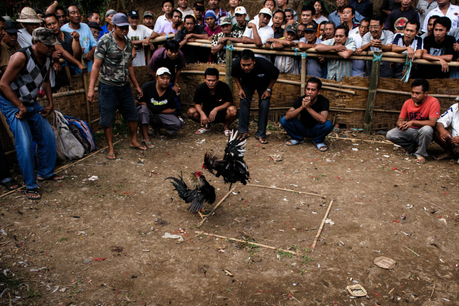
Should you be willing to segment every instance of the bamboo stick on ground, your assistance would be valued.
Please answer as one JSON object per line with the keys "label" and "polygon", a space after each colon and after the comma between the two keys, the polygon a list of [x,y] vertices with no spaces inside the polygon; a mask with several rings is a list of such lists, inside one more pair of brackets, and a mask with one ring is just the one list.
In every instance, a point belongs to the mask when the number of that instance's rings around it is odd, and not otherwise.
{"label": "bamboo stick on ground", "polygon": [[218,207],[235,189],[235,187],[227,193],[212,209],[210,213],[203,219],[202,220],[197,226],[198,228],[202,226],[202,225],[212,214]]}
{"label": "bamboo stick on ground", "polygon": [[252,184],[248,184],[245,186],[249,186],[263,188],[279,190],[285,191],[298,193],[301,194],[305,194],[309,195],[314,196],[325,198],[327,197],[317,194],[305,192],[297,191],[289,189],[275,187],[267,186]]}
{"label": "bamboo stick on ground", "polygon": [[385,141],[368,140],[361,139],[349,138],[343,138],[331,136],[329,136],[329,138],[334,139],[343,140],[358,141],[374,143],[388,144],[392,145],[395,144],[389,141],[383,142]]}
{"label": "bamboo stick on ground", "polygon": [[282,252],[289,253],[299,256],[300,256],[297,252],[288,250],[284,250],[279,248],[274,247],[258,243],[246,241],[234,238],[228,237],[223,236],[219,235],[212,234],[199,231],[195,231],[196,234],[200,235],[204,235],[212,237],[220,238],[243,243],[246,243],[262,247],[275,250],[281,250]]}
{"label": "bamboo stick on ground", "polygon": [[[56,174],[68,168],[73,166],[78,163],[88,158],[93,156],[98,153],[108,148],[108,146],[90,154],[83,158],[76,161],[71,164],[62,166],[54,171],[55,173]],[[0,199],[1,198],[8,195],[25,188],[25,186],[23,186],[16,189],[5,193],[0,195]],[[121,139],[113,143],[114,145],[123,140],[124,139]]]}
{"label": "bamboo stick on ground", "polygon": [[334,199],[332,199],[330,203],[326,213],[319,228],[318,232],[316,236],[313,244],[312,247],[311,251],[314,251],[315,246],[321,233],[325,222],[329,214],[329,213],[334,201]]}

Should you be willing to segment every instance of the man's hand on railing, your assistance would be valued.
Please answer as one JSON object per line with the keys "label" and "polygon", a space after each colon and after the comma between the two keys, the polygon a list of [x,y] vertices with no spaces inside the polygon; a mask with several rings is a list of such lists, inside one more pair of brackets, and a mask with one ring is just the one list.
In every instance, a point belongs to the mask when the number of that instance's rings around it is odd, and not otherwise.
{"label": "man's hand on railing", "polygon": [[383,45],[381,41],[381,40],[378,39],[374,39],[370,41],[370,46],[373,47],[377,48],[382,49]]}
{"label": "man's hand on railing", "polygon": [[414,60],[415,56],[415,52],[411,47],[407,47],[407,51],[408,57],[412,60]]}
{"label": "man's hand on railing", "polygon": [[335,49],[336,52],[340,52],[345,51],[348,49],[343,45],[336,45],[334,49]]}
{"label": "man's hand on railing", "polygon": [[449,67],[448,62],[447,63],[444,59],[440,58],[439,59],[440,63],[442,67],[442,72],[446,73],[447,72],[449,71]]}
{"label": "man's hand on railing", "polygon": [[361,49],[363,48],[357,48],[355,52],[354,53],[354,54],[359,56],[360,55],[361,55],[363,50]]}
{"label": "man's hand on railing", "polygon": [[453,48],[455,52],[459,52],[459,44],[458,43],[454,43],[453,46]]}

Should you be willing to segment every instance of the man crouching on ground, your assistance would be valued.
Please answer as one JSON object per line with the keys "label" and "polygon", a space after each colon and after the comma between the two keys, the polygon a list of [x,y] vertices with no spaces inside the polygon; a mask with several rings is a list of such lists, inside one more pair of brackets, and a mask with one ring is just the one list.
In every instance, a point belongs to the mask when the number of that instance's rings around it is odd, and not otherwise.
{"label": "man crouching on ground", "polygon": [[[64,177],[55,175],[54,171],[56,159],[56,143],[54,133],[48,121],[45,117],[53,113],[53,101],[49,77],[49,72],[52,54],[55,49],[55,45],[59,44],[51,29],[39,28],[32,31],[32,46],[19,50],[11,56],[6,70],[0,82],[0,109],[6,120],[15,138],[15,148],[19,165],[26,187],[25,195],[32,200],[39,200],[41,196],[38,191],[37,179],[41,181],[47,180],[56,181],[64,179]],[[48,106],[44,108],[36,101],[40,87],[42,87],[48,99]],[[35,154],[32,139],[37,143],[37,149],[38,161],[37,170],[38,178],[35,173]]]}
{"label": "man crouching on ground", "polygon": [[417,163],[422,164],[426,163],[427,149],[432,140],[436,123],[440,115],[440,105],[438,100],[432,96],[428,96],[429,84],[427,80],[423,79],[416,79],[411,85],[411,98],[404,103],[395,128],[391,130],[386,134],[386,138],[396,144],[402,146],[406,153],[410,154],[414,152],[417,158]]}
{"label": "man crouching on ground", "polygon": [[[324,142],[326,136],[330,133],[333,128],[333,123],[329,120],[327,120],[329,108],[329,100],[320,94],[322,83],[320,79],[313,77],[307,81],[306,86],[305,95],[297,99],[291,108],[287,111],[286,116],[282,117],[280,122],[292,139],[285,143],[289,146],[291,146],[303,143],[303,137],[313,138],[313,142],[320,151],[324,152],[328,149]],[[300,119],[296,118],[299,114],[301,115]]]}
{"label": "man crouching on ground", "polygon": [[143,96],[136,101],[139,123],[146,146],[150,149],[154,147],[149,138],[148,131],[149,124],[153,127],[156,135],[160,135],[160,128],[164,127],[169,134],[171,135],[178,131],[182,126],[182,123],[176,115],[174,114],[176,106],[176,92],[169,86],[171,78],[171,73],[168,68],[162,67],[156,71],[156,81],[148,82],[142,86]]}
{"label": "man crouching on ground", "polygon": [[201,123],[202,129],[201,127],[195,134],[202,134],[211,130],[210,124],[215,122],[218,123],[224,123],[224,132],[225,136],[231,136],[231,131],[229,127],[236,117],[237,113],[237,108],[232,104],[233,100],[231,90],[227,84],[219,81],[219,71],[215,68],[207,68],[204,75],[205,82],[197,86],[194,98],[195,108],[190,108],[187,113],[189,118],[196,122]]}
{"label": "man crouching on ground", "polygon": [[[445,150],[445,153],[440,155],[441,156],[434,157],[436,160],[451,159],[455,157],[455,155],[459,155],[459,104],[455,103],[443,114],[436,124],[436,128],[434,136],[435,141]],[[459,97],[455,99],[459,102]]]}

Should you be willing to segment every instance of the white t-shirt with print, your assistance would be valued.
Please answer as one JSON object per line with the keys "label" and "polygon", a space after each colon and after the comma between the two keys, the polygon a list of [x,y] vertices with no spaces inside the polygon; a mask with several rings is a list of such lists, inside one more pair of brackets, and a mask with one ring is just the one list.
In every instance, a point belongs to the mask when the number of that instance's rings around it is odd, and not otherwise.
{"label": "white t-shirt with print", "polygon": [[[145,26],[141,25],[138,25],[136,30],[134,30],[130,25],[129,30],[127,37],[132,41],[137,41],[142,40],[150,36],[153,31]],[[136,45],[141,47],[135,48],[135,49],[137,53],[136,57],[132,60],[132,64],[134,67],[141,66],[146,66],[144,46],[138,45]],[[134,48],[134,43],[133,46]]]}

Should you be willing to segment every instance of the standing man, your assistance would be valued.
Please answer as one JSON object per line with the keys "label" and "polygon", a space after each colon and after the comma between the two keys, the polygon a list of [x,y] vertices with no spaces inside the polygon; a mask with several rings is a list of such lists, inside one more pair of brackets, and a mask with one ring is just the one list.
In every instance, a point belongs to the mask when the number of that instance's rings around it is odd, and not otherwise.
{"label": "standing man", "polygon": [[283,10],[287,15],[287,10],[291,10],[292,14],[292,20],[293,18],[296,22],[298,20],[297,13],[293,10],[289,9],[288,6],[289,0],[277,0],[277,3],[278,9]]}
{"label": "standing man", "polygon": [[148,128],[151,125],[154,129],[157,136],[161,138],[160,131],[161,127],[165,128],[167,132],[171,135],[178,131],[182,126],[182,122],[174,115],[176,104],[176,94],[169,86],[171,75],[169,69],[162,67],[157,70],[156,76],[156,80],[152,82],[148,82],[142,85],[143,96],[136,101],[140,127],[146,146],[150,149],[155,148],[149,139]]}
{"label": "standing man", "polygon": [[334,38],[335,33],[335,29],[336,27],[333,21],[327,21],[325,24],[324,31],[324,35],[325,37],[321,40],[323,41]]}
{"label": "standing man", "polygon": [[[411,61],[422,57],[423,49],[423,42],[421,37],[417,36],[420,26],[419,22],[415,20],[410,20],[406,25],[403,33],[396,34],[392,46],[392,52],[401,53],[405,53]],[[399,63],[395,63],[395,78],[403,78],[403,70],[404,64]],[[412,75],[415,67],[413,65],[411,72]]]}
{"label": "standing man", "polygon": [[424,40],[423,53],[422,58],[427,60],[436,61],[440,61],[441,67],[437,66],[434,66],[425,71],[429,78],[449,78],[449,67],[448,62],[453,61],[455,37],[447,35],[451,27],[451,20],[447,17],[440,17],[435,20],[433,29],[434,35],[430,35]]}
{"label": "standing man", "polygon": [[87,20],[88,18],[88,23],[90,22],[94,22],[98,24],[100,27],[101,19],[100,14],[97,12],[90,12],[88,15]]}
{"label": "standing man", "polygon": [[274,34],[274,38],[277,39],[284,37],[284,30],[282,27],[284,23],[285,19],[285,12],[281,10],[277,9],[273,14],[273,18],[272,19],[273,23],[272,26]]}
{"label": "standing man", "polygon": [[176,33],[174,40],[175,39],[178,43],[179,41],[180,49],[184,53],[186,63],[205,62],[208,58],[208,50],[199,47],[186,45],[187,42],[192,42],[198,39],[207,39],[209,38],[202,25],[197,25],[194,15],[186,15],[184,21],[184,27]]}
{"label": "standing man", "polygon": [[203,2],[199,1],[198,1],[194,3],[193,8],[193,13],[196,19],[196,23],[199,25],[204,25],[203,14],[204,16],[204,11],[205,11]]}
{"label": "standing man", "polygon": [[[88,22],[88,25],[95,40],[98,41],[100,37],[100,33],[102,30],[102,28],[95,22]],[[65,33],[67,33],[66,31]]]}
{"label": "standing man", "polygon": [[185,16],[189,15],[193,15],[194,14],[192,9],[188,7],[188,0],[178,0],[178,8],[177,8],[182,14],[182,20],[184,20]]}
{"label": "standing man", "polygon": [[19,17],[16,21],[21,23],[22,29],[19,30],[18,35],[18,42],[22,49],[32,45],[32,32],[40,26],[43,21],[32,8],[28,7],[24,7],[19,15]]}
{"label": "standing man", "polygon": [[420,21],[421,27],[424,23],[425,18],[430,11],[436,8],[437,8],[438,5],[436,0],[420,0],[417,2],[416,11],[419,13],[420,17]]}
{"label": "standing man", "polygon": [[[298,48],[302,50],[306,50],[310,48],[315,48],[322,41],[316,36],[317,30],[317,25],[313,24],[308,24],[305,29],[305,33],[304,37],[300,39],[298,44]],[[322,75],[321,59],[323,60],[323,58],[312,58],[310,56],[307,60],[307,74],[310,76],[319,78],[323,76]]]}
{"label": "standing man", "polygon": [[228,13],[219,6],[219,0],[209,0],[208,5],[209,3],[210,8],[211,9],[207,10],[205,16],[209,11],[213,11],[215,13],[216,17],[216,24],[219,25],[220,18],[228,15]]}
{"label": "standing man", "polygon": [[349,33],[349,30],[347,26],[339,25],[336,29],[334,38],[327,40],[322,42],[315,47],[318,52],[329,51],[336,51],[339,56],[344,59],[327,59],[327,79],[340,81],[346,76],[350,77],[352,74],[352,61],[346,60],[356,51],[356,45],[353,39],[348,37]]}
{"label": "standing man", "polygon": [[385,22],[385,29],[389,30],[396,33],[403,33],[404,27],[405,29],[406,24],[409,20],[418,21],[419,23],[419,15],[417,11],[412,7],[413,0],[402,0],[400,8],[395,9],[391,11]]}
{"label": "standing man", "polygon": [[[1,42],[0,63],[0,71],[1,69],[0,77],[5,72],[9,62],[11,55],[13,54],[21,48],[17,41],[18,39],[18,31],[13,21],[8,20],[3,23],[5,29],[0,35],[3,37]],[[0,25],[1,27],[1,22]]]}
{"label": "standing man", "polygon": [[343,13],[341,16],[341,20],[343,25],[346,25],[349,29],[349,30],[351,33],[353,29],[358,27],[358,23],[354,23],[355,12],[356,12],[354,8],[351,6],[347,6],[343,9]]}
{"label": "standing man", "polygon": [[153,31],[154,27],[154,13],[153,15],[152,11],[145,11],[143,15],[143,25],[147,27],[149,29]]}
{"label": "standing man", "polygon": [[[365,34],[362,39],[362,45],[361,49],[364,51],[377,51],[390,52],[392,48],[392,43],[394,38],[394,34],[390,31],[386,30],[383,30],[384,26],[384,22],[381,15],[375,15],[371,17],[369,29],[369,33]],[[394,70],[390,62],[381,62],[380,66],[379,77],[387,78],[391,78],[394,74]],[[366,65],[367,75],[370,75],[371,71],[371,61],[367,61]]]}
{"label": "standing man", "polygon": [[61,27],[66,23],[68,22],[66,13],[65,9],[61,6],[60,7],[58,1],[54,1],[53,4],[52,4],[46,9],[45,14],[55,14],[55,15],[59,22],[59,27]]}
{"label": "standing man", "polygon": [[102,30],[99,38],[113,30],[112,18],[115,13],[116,15],[116,11],[112,9],[108,9],[105,15],[106,24],[100,28],[102,28]]}
{"label": "standing man", "polygon": [[[239,7],[243,7],[242,4],[242,0],[229,0],[230,7],[230,11],[228,12],[228,16],[230,17],[232,21],[232,25],[234,25],[237,23],[236,14],[236,9]],[[250,20],[248,15],[246,14],[245,19],[247,23]]]}
{"label": "standing man", "polygon": [[269,111],[270,100],[273,87],[279,75],[279,71],[274,65],[264,58],[255,57],[253,51],[246,49],[241,52],[241,56],[233,61],[232,68],[232,76],[239,90],[238,95],[240,99],[239,131],[244,137],[249,137],[249,128],[250,106],[254,92],[257,90],[259,98],[259,103],[258,128],[255,137],[261,144],[267,144],[266,133],[266,129]]}
{"label": "standing man", "polygon": [[430,17],[436,15],[442,17],[444,16],[449,18],[451,21],[451,27],[454,28],[459,26],[459,6],[451,4],[449,0],[437,0],[438,7],[430,11],[425,18],[424,21],[422,28],[422,32],[427,32],[427,24]]}
{"label": "standing man", "polygon": [[242,37],[245,31],[247,24],[248,24],[247,17],[248,16],[245,8],[241,6],[240,6],[235,9],[234,17],[237,23],[233,23],[232,29],[231,30],[234,36],[239,38],[243,38]]}
{"label": "standing man", "polygon": [[[48,77],[51,64],[51,58],[55,45],[59,44],[51,30],[43,28],[38,28],[32,32],[33,45],[29,47],[22,49],[11,56],[7,69],[0,81],[0,109],[6,120],[15,138],[15,148],[19,166],[26,186],[25,195],[32,200],[39,200],[41,196],[38,191],[37,178],[40,182],[46,180],[55,181],[64,179],[64,177],[55,175],[54,171],[56,159],[56,145],[54,133],[46,117],[53,112],[53,101],[50,83]],[[40,87],[44,89],[48,102],[48,106],[44,108],[38,103],[37,99]],[[37,144],[38,165],[35,164],[35,155],[32,138]],[[37,167],[38,177],[34,174]]]}
{"label": "standing man", "polygon": [[222,32],[212,37],[212,43],[211,54],[217,54],[217,63],[220,64],[226,63],[226,50],[223,49],[226,45],[227,41],[230,41],[234,43],[238,43],[242,42],[242,38],[233,37],[235,33],[231,32],[232,25],[230,16],[226,16],[221,18],[220,22],[222,30]]}
{"label": "standing man", "polygon": [[401,146],[407,154],[414,153],[417,158],[417,163],[422,164],[426,163],[427,149],[433,138],[434,130],[437,120],[440,116],[440,105],[437,99],[428,95],[429,85],[428,81],[424,79],[416,79],[411,85],[411,98],[404,103],[398,120],[395,128],[391,130],[387,133],[386,138],[396,144]]}
{"label": "standing man", "polygon": [[[336,0],[337,10],[331,13],[328,17],[329,21],[331,21],[337,26],[341,24],[341,17],[340,17],[343,13],[344,8],[348,6],[349,4],[348,0]],[[364,17],[357,10],[355,13],[354,23],[359,23]]]}
{"label": "standing man", "polygon": [[[179,10],[175,9],[171,12],[172,19],[170,24],[166,19],[158,29],[158,33],[157,30],[153,31],[162,36],[173,35],[175,35],[180,28],[181,30],[182,18],[182,14]],[[157,36],[154,32],[153,38]],[[156,30],[156,26],[158,25],[154,25]]]}
{"label": "standing man", "polygon": [[[370,18],[364,18],[360,23],[359,27],[353,30],[355,30],[351,35],[350,33],[350,37],[354,40],[356,44],[356,48],[357,48],[355,52],[356,55],[361,55],[362,49],[362,43],[363,37],[367,32],[368,34],[369,30]],[[352,63],[352,76],[358,76],[363,77],[365,74],[365,61],[361,60],[353,60]]]}
{"label": "standing man", "polygon": [[369,17],[373,15],[373,3],[369,0],[350,0],[349,3],[350,7],[351,5],[355,10],[355,11],[359,13],[363,16],[367,18],[371,18]]}
{"label": "standing man", "polygon": [[[298,98],[287,112],[285,116],[281,118],[281,124],[292,139],[285,144],[291,146],[304,143],[303,137],[313,138],[313,142],[319,151],[324,152],[328,149],[324,142],[326,136],[333,130],[333,123],[329,120],[327,120],[329,109],[329,100],[320,94],[322,83],[319,78],[311,77],[306,84],[305,95]],[[300,119],[296,118],[300,114]]]}
{"label": "standing man", "polygon": [[154,28],[155,33],[160,33],[160,29],[164,27],[168,23],[171,27],[172,21],[172,11],[174,7],[174,5],[173,0],[163,0],[162,3],[162,10],[164,13],[164,15],[159,16],[156,21]]}
{"label": "standing man", "polygon": [[301,23],[306,26],[306,25],[314,23],[316,23],[313,19],[313,17],[315,10],[313,6],[306,5],[308,6],[302,6],[301,17]]}
{"label": "standing man", "polygon": [[128,34],[128,38],[130,39],[137,54],[135,58],[132,60],[132,64],[134,67],[141,66],[145,66],[146,64],[144,47],[149,45],[149,39],[153,31],[143,25],[139,25],[140,17],[137,11],[133,10],[128,12],[128,17],[130,25]]}
{"label": "standing man", "polygon": [[[272,12],[267,8],[262,8],[259,13],[258,24],[253,20],[249,22],[244,33],[242,42],[245,44],[254,44],[258,47],[262,47],[264,45],[268,48],[271,46],[266,45],[268,38],[274,38],[274,32],[271,26],[269,26],[269,22],[272,17]],[[257,57],[261,57],[269,60],[269,56],[257,55]]]}
{"label": "standing man", "polygon": [[79,40],[81,47],[83,51],[83,56],[85,63],[89,73],[91,71],[93,63],[94,54],[97,44],[88,25],[84,23],[80,23],[81,17],[80,11],[77,6],[73,5],[68,7],[67,11],[69,16],[69,23],[61,27],[61,31],[67,32],[71,34],[76,31],[79,35]]}
{"label": "standing man", "polygon": [[111,20],[114,26],[114,31],[102,37],[98,43],[95,55],[94,69],[91,73],[88,95],[88,100],[93,104],[95,96],[94,88],[97,79],[99,76],[99,82],[98,91],[99,95],[98,99],[100,115],[100,124],[104,131],[108,144],[109,149],[106,158],[110,160],[116,159],[113,143],[113,125],[115,118],[116,111],[118,110],[128,122],[130,133],[130,148],[144,151],[148,149],[144,146],[141,146],[136,139],[137,130],[138,126],[137,122],[138,118],[134,99],[128,79],[129,77],[136,88],[138,100],[142,97],[143,93],[136,79],[132,63],[132,43],[126,36],[129,30],[129,24],[127,16],[121,13],[116,13]]}
{"label": "standing man", "polygon": [[[198,134],[202,134],[211,130],[211,123],[224,123],[224,136],[231,136],[232,133],[229,127],[236,117],[237,113],[237,109],[233,104],[233,100],[231,91],[229,87],[226,83],[219,81],[219,71],[215,68],[207,68],[204,75],[205,81],[196,88],[194,99],[195,107],[189,109],[187,113],[189,118],[196,122],[200,123],[202,128],[195,132]],[[231,21],[229,16],[225,17]]]}

